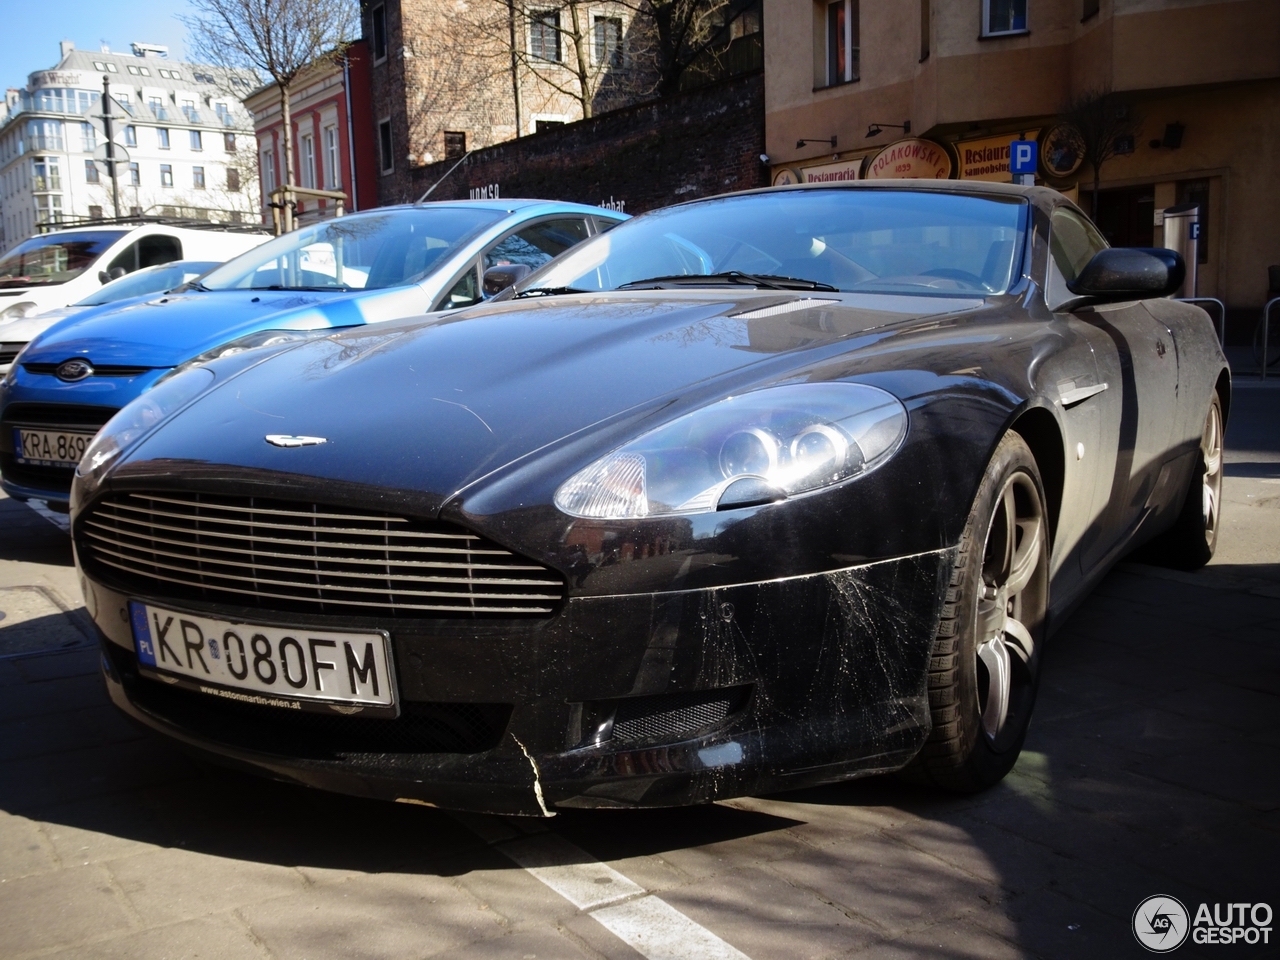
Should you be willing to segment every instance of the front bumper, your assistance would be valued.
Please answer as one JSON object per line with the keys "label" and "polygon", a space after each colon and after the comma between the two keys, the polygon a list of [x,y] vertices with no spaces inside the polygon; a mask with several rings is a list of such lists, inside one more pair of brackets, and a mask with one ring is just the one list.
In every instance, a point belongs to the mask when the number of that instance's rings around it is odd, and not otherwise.
{"label": "front bumper", "polygon": [[[212,717],[224,701],[151,681],[136,671],[125,596],[85,577],[86,602],[104,641],[103,669],[112,701],[134,719],[212,758],[273,777],[349,794],[492,813],[544,815],[560,808],[675,806],[834,781],[899,768],[915,756],[930,731],[926,670],[954,552],[943,550],[813,575],[704,590],[570,599],[556,616],[535,623],[503,621],[390,623],[402,707],[416,717],[433,717],[475,734],[443,750],[399,733],[361,739],[374,721],[343,717],[344,727],[308,727],[302,740],[231,732],[264,728]],[[259,611],[251,622],[270,622]]]}

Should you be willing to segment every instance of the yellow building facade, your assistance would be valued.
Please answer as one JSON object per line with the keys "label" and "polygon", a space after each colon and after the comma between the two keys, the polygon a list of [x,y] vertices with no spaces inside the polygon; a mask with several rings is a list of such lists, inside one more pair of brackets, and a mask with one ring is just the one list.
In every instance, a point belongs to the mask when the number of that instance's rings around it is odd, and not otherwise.
{"label": "yellow building facade", "polygon": [[1280,0],[768,0],[765,19],[766,142],[773,182],[830,182],[872,176],[948,177],[1009,180],[1008,146],[1012,139],[1037,139],[1041,158],[1036,180],[1061,190],[1090,210],[1094,170],[1055,149],[1061,114],[1073,97],[1111,90],[1132,114],[1135,132],[1099,170],[1098,222],[1114,245],[1161,245],[1161,210],[1182,203],[1200,204],[1202,227],[1198,295],[1220,297],[1232,308],[1258,309],[1268,296],[1268,266],[1280,263]]}

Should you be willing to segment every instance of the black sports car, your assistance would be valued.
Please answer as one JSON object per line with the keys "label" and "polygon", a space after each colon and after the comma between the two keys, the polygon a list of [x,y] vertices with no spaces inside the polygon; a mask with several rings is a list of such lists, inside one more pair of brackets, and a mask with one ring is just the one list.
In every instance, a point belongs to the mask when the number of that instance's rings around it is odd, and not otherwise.
{"label": "black sports car", "polygon": [[550,815],[556,808],[685,804],[897,770],[948,789],[975,790],[999,781],[1017,758],[1031,715],[1045,638],[1120,555],[1157,537],[1166,560],[1190,568],[1207,561],[1216,540],[1229,371],[1206,313],[1167,297],[1182,282],[1183,264],[1170,250],[1110,249],[1080,210],[1048,188],[902,181],[759,191],[682,204],[629,221],[567,253],[486,306],[231,356],[172,378],[118,414],[84,455],[74,490],[73,534],[89,610],[102,634],[106,680],[115,704],[142,723],[222,760],[326,789],[473,810]]}

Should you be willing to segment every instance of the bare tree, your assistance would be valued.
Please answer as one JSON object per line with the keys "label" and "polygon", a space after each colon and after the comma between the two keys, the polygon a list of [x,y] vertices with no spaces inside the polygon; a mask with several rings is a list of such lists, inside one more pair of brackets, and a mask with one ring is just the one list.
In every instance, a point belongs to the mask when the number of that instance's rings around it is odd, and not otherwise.
{"label": "bare tree", "polygon": [[[284,187],[295,187],[290,95],[289,87],[305,68],[325,60],[339,60],[356,31],[356,9],[351,0],[190,0],[194,13],[180,18],[189,30],[192,49],[200,60],[229,69],[247,69],[270,78],[279,89],[284,143]],[[291,226],[291,210],[285,209],[286,225]]]}
{"label": "bare tree", "polygon": [[1118,154],[1126,140],[1132,141],[1140,132],[1142,119],[1132,106],[1107,88],[1080,94],[1070,102],[1060,115],[1060,119],[1069,129],[1080,156],[1093,167],[1092,215],[1096,221],[1098,212],[1100,176],[1103,165]]}
{"label": "bare tree", "polygon": [[654,92],[661,98],[679,93],[683,78],[692,67],[716,56],[728,43],[726,29],[733,20],[756,5],[759,0],[617,0],[633,11],[637,21],[638,35],[646,38],[646,53],[655,77]]}

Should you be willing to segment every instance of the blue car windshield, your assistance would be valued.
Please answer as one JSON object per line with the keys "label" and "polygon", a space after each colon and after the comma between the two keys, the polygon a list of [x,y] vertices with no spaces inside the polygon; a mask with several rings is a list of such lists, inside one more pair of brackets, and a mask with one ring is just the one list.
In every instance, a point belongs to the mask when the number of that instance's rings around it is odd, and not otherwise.
{"label": "blue car windshield", "polygon": [[547,291],[581,291],[738,283],[880,293],[985,296],[1006,292],[1017,278],[1029,208],[1021,197],[979,196],[906,189],[807,189],[730,196],[673,207],[643,215],[585,243],[519,284],[518,295]]}
{"label": "blue car windshield", "polygon": [[255,248],[211,272],[200,281],[202,289],[336,290],[375,289],[411,283],[426,276],[440,260],[480,229],[507,215],[504,210],[457,207],[425,207],[347,216],[309,225]]}
{"label": "blue car windshield", "polygon": [[94,306],[107,304],[134,297],[171,290],[195,278],[218,265],[217,261],[175,261],[169,263],[143,268],[106,284],[73,306]]}
{"label": "blue car windshield", "polygon": [[54,234],[34,237],[20,244],[0,260],[0,288],[55,285],[72,280],[91,266],[99,256],[124,235],[126,231],[101,230]]}

